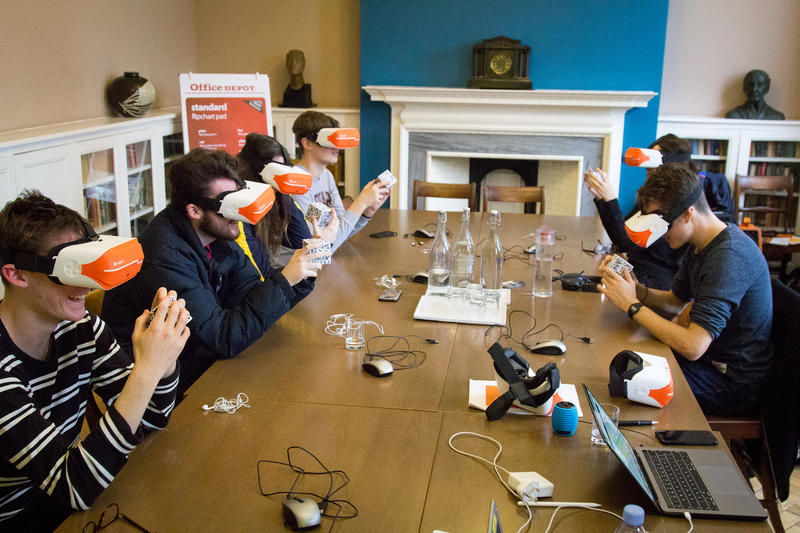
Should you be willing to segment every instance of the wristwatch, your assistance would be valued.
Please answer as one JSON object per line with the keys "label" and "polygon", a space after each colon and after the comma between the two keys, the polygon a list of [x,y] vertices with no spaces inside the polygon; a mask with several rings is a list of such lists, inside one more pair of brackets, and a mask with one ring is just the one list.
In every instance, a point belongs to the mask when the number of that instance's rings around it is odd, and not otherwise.
{"label": "wristwatch", "polygon": [[632,304],[628,307],[627,313],[629,318],[632,319],[639,311],[643,304],[640,302],[636,302]]}

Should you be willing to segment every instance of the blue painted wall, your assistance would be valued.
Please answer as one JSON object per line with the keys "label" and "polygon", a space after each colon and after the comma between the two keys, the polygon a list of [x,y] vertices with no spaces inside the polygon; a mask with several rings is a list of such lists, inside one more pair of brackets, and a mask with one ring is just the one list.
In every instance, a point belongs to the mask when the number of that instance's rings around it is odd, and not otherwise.
{"label": "blue painted wall", "polygon": [[[520,40],[531,47],[530,74],[534,89],[640,90],[660,91],[668,6],[668,0],[464,0],[361,0],[361,85],[388,85],[465,87],[471,74],[471,50],[473,45],[485,39],[503,35]],[[372,102],[366,92],[361,93],[361,178],[363,184],[390,166],[390,109],[387,104]],[[624,146],[646,146],[655,139],[659,101],[656,96],[647,107],[629,111],[626,116]],[[631,207],[635,193],[645,178],[643,170],[623,166],[620,193],[623,211]]]}

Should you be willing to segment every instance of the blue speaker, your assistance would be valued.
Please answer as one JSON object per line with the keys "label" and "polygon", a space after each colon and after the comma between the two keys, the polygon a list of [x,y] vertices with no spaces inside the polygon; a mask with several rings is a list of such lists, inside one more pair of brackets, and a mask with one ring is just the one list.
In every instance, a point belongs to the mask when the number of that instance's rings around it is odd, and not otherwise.
{"label": "blue speaker", "polygon": [[575,433],[578,423],[578,412],[576,406],[570,402],[562,401],[555,405],[552,414],[551,421],[554,433],[560,436],[571,436]]}

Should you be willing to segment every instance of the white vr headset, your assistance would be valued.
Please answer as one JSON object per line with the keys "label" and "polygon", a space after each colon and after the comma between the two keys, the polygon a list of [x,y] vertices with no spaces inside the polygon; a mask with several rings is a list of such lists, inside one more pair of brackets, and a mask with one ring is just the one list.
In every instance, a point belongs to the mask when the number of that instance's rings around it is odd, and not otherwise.
{"label": "white vr headset", "polygon": [[667,359],[663,357],[629,350],[617,353],[610,365],[610,371],[609,392],[612,397],[625,397],[632,401],[656,407],[663,407],[669,403],[674,394],[673,381]]}
{"label": "white vr headset", "polygon": [[640,209],[635,214],[625,221],[625,229],[628,236],[634,243],[641,247],[646,248],[650,246],[669,231],[672,224],[683,212],[696,202],[703,192],[702,186],[699,183],[694,190],[669,213],[665,214],[659,211],[655,211],[644,215]]}
{"label": "white vr headset", "polygon": [[227,219],[240,221],[251,224],[255,224],[265,216],[273,206],[275,199],[275,193],[272,187],[264,183],[249,181],[245,181],[245,187],[234,191],[226,191],[213,198],[200,198],[193,202],[205,209],[212,210]]}
{"label": "white vr headset", "polygon": [[318,131],[314,140],[319,145],[324,147],[341,149],[358,147],[360,140],[360,134],[358,129],[354,128],[323,128]]}
{"label": "white vr headset", "polygon": [[264,168],[260,174],[264,182],[280,192],[286,194],[291,194],[302,195],[306,193],[310,190],[312,183],[312,175],[298,167],[275,162],[270,162]]}
{"label": "white vr headset", "polygon": [[88,223],[84,222],[84,237],[80,239],[56,246],[45,255],[10,250],[3,254],[18,269],[47,274],[53,282],[63,285],[108,290],[120,285],[132,278],[140,271],[143,259],[143,250],[137,239],[117,236],[97,235]]}

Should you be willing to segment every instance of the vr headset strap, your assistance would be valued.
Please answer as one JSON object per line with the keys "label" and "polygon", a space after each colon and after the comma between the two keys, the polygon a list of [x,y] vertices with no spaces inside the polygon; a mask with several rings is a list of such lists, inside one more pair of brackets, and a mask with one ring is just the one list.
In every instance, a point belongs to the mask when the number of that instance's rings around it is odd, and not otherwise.
{"label": "vr headset strap", "polygon": [[676,219],[699,199],[700,195],[703,194],[703,187],[698,183],[697,187],[681,202],[676,206],[672,210],[665,219],[668,224],[672,224]]}
{"label": "vr headset strap", "polygon": [[494,343],[488,351],[494,361],[495,367],[502,378],[509,383],[509,390],[497,398],[487,408],[486,413],[488,421],[493,421],[501,418],[511,406],[515,398],[519,400],[530,398],[530,394],[523,381],[516,372],[506,356],[505,351],[499,343]]}
{"label": "vr headset strap", "polygon": [[630,379],[643,368],[643,360],[638,354],[630,350],[624,350],[616,355],[612,360],[610,367],[611,378],[609,382],[609,392],[612,397],[627,397],[627,384],[625,380]]}
{"label": "vr headset strap", "polygon": [[46,274],[52,274],[56,259],[25,252],[15,252],[11,254],[13,264],[17,269]]}

